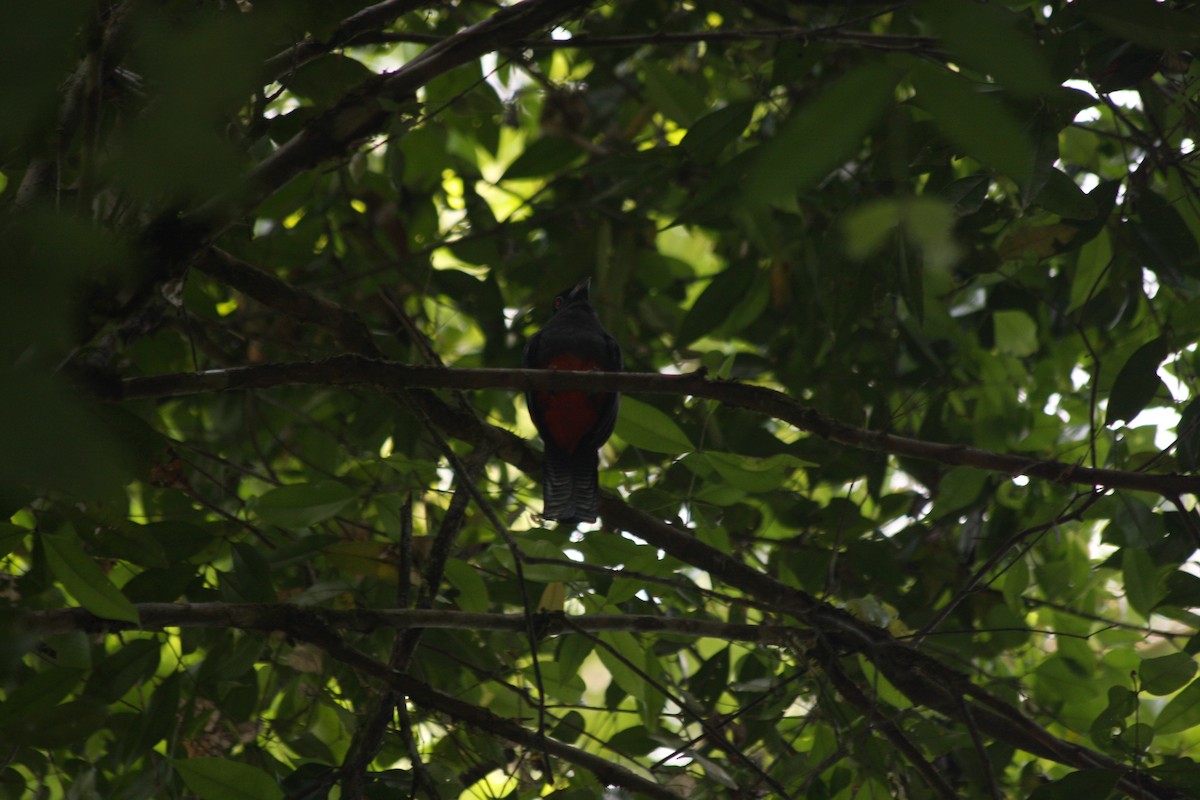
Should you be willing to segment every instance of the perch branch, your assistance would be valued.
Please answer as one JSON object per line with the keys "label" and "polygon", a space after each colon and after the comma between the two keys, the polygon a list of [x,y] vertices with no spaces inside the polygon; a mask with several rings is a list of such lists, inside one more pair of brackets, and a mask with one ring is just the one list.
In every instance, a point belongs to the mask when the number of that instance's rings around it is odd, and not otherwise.
{"label": "perch branch", "polygon": [[317,362],[281,363],[194,373],[178,373],[125,380],[120,398],[160,398],[221,391],[255,389],[289,385],[325,385],[372,386],[383,389],[423,387],[465,389],[502,388],[525,391],[538,388],[682,395],[702,398],[768,415],[821,438],[866,450],[937,462],[950,466],[966,466],[1013,476],[1023,476],[1065,484],[1154,492],[1168,498],[1183,494],[1200,495],[1200,477],[1173,473],[1153,473],[1088,467],[1054,460],[1000,453],[963,445],[930,442],[885,432],[864,429],[824,416],[774,388],[707,378],[701,373],[678,375],[490,369],[458,369],[389,363],[355,356],[340,356]]}

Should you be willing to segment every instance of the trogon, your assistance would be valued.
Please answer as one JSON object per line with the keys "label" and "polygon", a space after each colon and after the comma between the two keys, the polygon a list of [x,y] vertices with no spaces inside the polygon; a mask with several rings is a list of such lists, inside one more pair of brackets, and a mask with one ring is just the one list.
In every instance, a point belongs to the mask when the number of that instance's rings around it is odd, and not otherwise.
{"label": "trogon", "polygon": [[[532,419],[544,443],[544,517],[566,523],[593,522],[598,516],[598,450],[612,433],[617,415],[619,396],[616,392],[557,391],[541,389],[525,393],[527,405]],[[589,302],[590,279],[586,279],[559,294],[554,300],[553,313],[542,329],[528,340],[523,353],[523,367],[537,369],[620,371],[624,367],[621,352],[616,340],[603,328],[597,313]]]}

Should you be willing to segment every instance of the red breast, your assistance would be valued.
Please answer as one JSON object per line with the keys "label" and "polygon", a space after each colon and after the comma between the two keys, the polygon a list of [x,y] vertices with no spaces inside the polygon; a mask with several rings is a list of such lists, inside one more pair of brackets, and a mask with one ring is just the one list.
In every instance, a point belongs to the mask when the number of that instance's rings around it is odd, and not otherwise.
{"label": "red breast", "polygon": [[[547,430],[557,446],[569,454],[573,453],[581,440],[595,428],[599,419],[603,396],[599,394],[576,391],[538,390],[535,396]],[[600,363],[565,353],[551,358],[543,367],[550,369],[583,371],[600,369]]]}

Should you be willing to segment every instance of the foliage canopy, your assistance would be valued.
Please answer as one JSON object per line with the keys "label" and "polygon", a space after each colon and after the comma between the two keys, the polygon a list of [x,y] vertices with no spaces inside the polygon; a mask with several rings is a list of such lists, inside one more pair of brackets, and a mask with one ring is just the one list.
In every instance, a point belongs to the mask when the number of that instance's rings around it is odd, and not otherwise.
{"label": "foliage canopy", "polygon": [[[1200,197],[1196,190],[1200,14],[1192,3],[1127,0],[628,2],[529,0],[519,3],[55,0],[0,8],[0,280],[9,305],[0,320],[0,479],[3,609],[0,613],[0,797],[142,798],[531,797],[553,797],[1036,798],[1200,797],[1200,680],[1196,679],[1200,468]],[[602,524],[579,532],[541,525],[538,449],[518,390],[546,384],[625,391],[615,438],[604,451]],[[634,376],[520,374],[520,350],[560,288],[586,276]]]}

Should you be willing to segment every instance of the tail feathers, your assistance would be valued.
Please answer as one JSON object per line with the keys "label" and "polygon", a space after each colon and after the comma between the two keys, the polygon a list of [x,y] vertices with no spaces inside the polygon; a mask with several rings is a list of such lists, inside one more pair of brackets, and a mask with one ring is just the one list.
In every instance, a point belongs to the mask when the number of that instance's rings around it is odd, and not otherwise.
{"label": "tail feathers", "polygon": [[544,471],[544,502],[543,517],[565,523],[594,522],[598,515],[598,451],[591,450],[569,455],[553,447],[548,447],[545,452]]}

